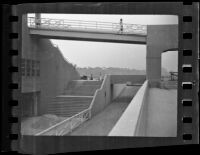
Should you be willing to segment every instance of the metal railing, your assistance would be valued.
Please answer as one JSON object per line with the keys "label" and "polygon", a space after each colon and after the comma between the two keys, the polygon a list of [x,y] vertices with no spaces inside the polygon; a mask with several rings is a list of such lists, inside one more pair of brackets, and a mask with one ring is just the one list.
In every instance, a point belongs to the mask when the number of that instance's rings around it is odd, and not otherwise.
{"label": "metal railing", "polygon": [[64,19],[60,19],[40,18],[39,19],[32,17],[28,17],[28,27],[32,28],[36,28],[58,30],[68,30],[87,31],[106,32],[124,34],[132,34],[147,35],[147,27],[146,25],[130,24],[124,23],[123,26],[123,31],[119,30],[121,29],[121,27],[120,23],[104,22],[92,21],[72,20]]}
{"label": "metal railing", "polygon": [[170,75],[166,76],[161,76],[161,81],[177,81],[178,79],[178,72],[170,72]]}
{"label": "metal railing", "polygon": [[62,136],[70,133],[76,128],[83,123],[91,118],[91,111],[94,103],[95,97],[98,91],[99,90],[103,88],[103,85],[105,85],[105,82],[107,78],[107,75],[106,75],[101,86],[101,88],[96,90],[92,101],[89,107],[90,108],[88,108],[73,116],[50,127],[45,130],[42,131],[34,135],[37,136],[46,135],[50,136],[51,135]]}
{"label": "metal railing", "polygon": [[68,134],[74,130],[72,129],[74,129],[80,125],[91,117],[91,108],[87,108],[89,109],[84,110],[81,112],[69,118],[67,118],[67,119],[52,126],[51,127],[36,134],[35,136],[48,135],[48,136],[52,135],[57,136],[62,136]]}
{"label": "metal railing", "polygon": [[170,75],[171,81],[177,81],[178,77],[178,72],[170,72]]}

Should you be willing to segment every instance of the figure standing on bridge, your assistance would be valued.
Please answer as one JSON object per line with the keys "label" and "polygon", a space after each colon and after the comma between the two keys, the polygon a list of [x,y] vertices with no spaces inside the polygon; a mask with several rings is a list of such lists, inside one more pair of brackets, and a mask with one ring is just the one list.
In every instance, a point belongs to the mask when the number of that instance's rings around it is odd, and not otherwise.
{"label": "figure standing on bridge", "polygon": [[35,22],[37,28],[38,27],[41,25],[40,20],[39,18],[35,18]]}
{"label": "figure standing on bridge", "polygon": [[120,22],[120,34],[124,33],[123,32],[123,21],[121,17]]}

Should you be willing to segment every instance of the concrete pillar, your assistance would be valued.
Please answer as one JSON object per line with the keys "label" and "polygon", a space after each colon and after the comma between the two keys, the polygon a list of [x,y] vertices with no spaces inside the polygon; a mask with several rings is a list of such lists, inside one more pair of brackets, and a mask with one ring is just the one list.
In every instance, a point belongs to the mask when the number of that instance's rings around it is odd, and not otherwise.
{"label": "concrete pillar", "polygon": [[147,80],[149,80],[150,86],[154,87],[158,87],[160,86],[161,74],[161,56],[162,52],[166,51],[166,50],[178,48],[178,25],[148,25],[147,28],[147,47],[146,66],[146,72]]}
{"label": "concrete pillar", "polygon": [[147,79],[148,79],[150,84],[154,87],[159,87],[159,85],[161,78],[161,53],[160,49],[152,48],[147,46],[146,63],[146,73]]}

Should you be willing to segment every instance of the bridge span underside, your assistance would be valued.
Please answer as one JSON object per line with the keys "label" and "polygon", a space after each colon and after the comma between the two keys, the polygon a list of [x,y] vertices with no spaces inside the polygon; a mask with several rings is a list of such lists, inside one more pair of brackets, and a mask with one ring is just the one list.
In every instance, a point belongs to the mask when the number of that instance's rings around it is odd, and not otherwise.
{"label": "bridge span underside", "polygon": [[51,39],[59,39],[72,40],[87,41],[106,42],[121,43],[140,44],[146,44],[146,37],[145,35],[133,34],[120,34],[96,32],[84,31],[75,31],[57,30],[47,29],[29,28],[29,33],[30,31],[31,36],[38,37],[46,38]]}

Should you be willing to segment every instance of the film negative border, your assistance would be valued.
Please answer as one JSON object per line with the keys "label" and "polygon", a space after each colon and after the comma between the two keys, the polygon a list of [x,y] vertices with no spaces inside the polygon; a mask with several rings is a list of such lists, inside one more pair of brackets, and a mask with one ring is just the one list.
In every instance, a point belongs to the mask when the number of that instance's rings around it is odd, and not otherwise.
{"label": "film negative border", "polygon": [[2,30],[3,37],[2,50],[2,74],[2,84],[3,88],[2,95],[2,106],[3,112],[4,112],[2,117],[3,129],[1,135],[2,133],[2,150],[5,151],[16,151],[18,147],[18,132],[19,134],[18,111],[19,113],[18,106],[18,81],[17,79],[18,75],[18,26],[17,28],[18,22],[18,17],[14,15],[13,8],[13,6],[9,5],[4,5],[2,6],[3,10],[2,15],[3,19]]}
{"label": "film negative border", "polygon": [[[184,143],[190,143],[193,139],[197,140],[197,136],[198,130],[195,129],[194,124],[198,124],[199,120],[198,119],[198,103],[197,94],[199,90],[198,89],[198,54],[198,42],[199,38],[198,33],[198,29],[192,28],[193,27],[198,26],[198,16],[192,9],[196,10],[194,3],[190,2],[192,3],[183,3],[183,12],[182,21],[179,23],[183,25],[182,31],[182,35],[183,39],[181,45],[182,49],[182,84],[181,82],[182,90],[182,101],[183,111],[182,118],[183,128],[183,132],[182,136]],[[192,103],[196,101],[196,104]],[[196,44],[193,43],[195,42]]]}
{"label": "film negative border", "polygon": [[20,60],[18,54],[19,54],[18,50],[19,42],[19,37],[18,32],[19,34],[18,20],[20,19],[18,19],[16,7],[13,5],[12,9],[12,13],[9,17],[9,20],[12,26],[12,33],[10,33],[10,36],[12,41],[12,45],[10,49],[10,54],[12,54],[12,64],[10,68],[9,67],[11,74],[12,72],[12,84],[15,86],[13,90],[11,103],[12,107],[12,118],[16,121],[12,123],[12,128],[11,126],[12,131],[11,138],[13,138],[11,145],[11,147],[13,151],[17,151],[18,149],[19,142],[18,139],[20,131],[19,125],[20,123],[19,116],[19,112],[20,110],[19,105],[16,105],[20,95],[19,89],[20,83],[19,85],[20,78],[19,74],[18,74],[20,66]]}
{"label": "film negative border", "polygon": [[9,17],[11,14],[11,6],[7,5],[3,5],[2,7],[1,5],[2,11],[2,15],[1,13],[2,18],[1,18],[4,24],[1,24],[2,28],[1,29],[2,33],[3,43],[1,40],[1,60],[2,64],[1,73],[3,73],[1,77],[2,77],[2,87],[3,89],[1,97],[1,109],[3,109],[3,113],[1,119],[2,119],[3,129],[2,127],[1,137],[2,151],[7,151],[11,150],[11,142],[10,138],[11,128],[11,124],[9,123],[11,115],[11,112],[10,107],[8,103],[12,96],[11,92],[10,87],[9,87],[12,82],[12,77],[11,79],[12,74],[9,72],[9,68],[11,65],[11,58],[9,54],[9,48],[11,47],[12,43],[10,39],[9,38],[9,34],[11,31],[11,26],[9,21]]}
{"label": "film negative border", "polygon": [[[178,105],[179,103],[178,115],[182,117],[178,117],[178,135],[175,139],[173,138],[168,138],[164,143],[162,138],[155,138],[155,145],[160,143],[165,144],[192,144],[198,142],[198,130],[197,126],[199,121],[198,118],[199,114],[198,109],[198,98],[197,94],[198,90],[198,57],[197,59],[198,47],[198,31],[197,26],[198,28],[197,3],[191,3],[187,4],[185,3],[179,3],[177,6],[177,12],[172,9],[170,13],[173,14],[176,12],[179,16],[179,54],[178,58],[179,64],[178,87],[179,91],[178,96]],[[96,137],[92,138],[84,137],[81,139],[78,137],[66,137],[64,144],[71,142],[71,147],[79,140],[81,147],[79,150],[84,150],[84,146],[86,146],[84,139],[86,138],[88,143],[92,146],[97,145],[96,149],[103,149],[101,148],[109,149],[104,144],[115,144],[114,148],[121,148],[115,143],[116,139],[123,143],[119,144],[124,144],[129,140],[128,147],[132,146],[130,142],[139,143],[134,146],[138,146],[145,141],[148,143],[151,140],[146,137],[140,137],[133,140],[121,138],[120,139],[101,137]],[[14,7],[12,17],[9,17],[10,21],[14,21],[12,25],[16,24],[17,18],[20,22],[20,17],[23,13],[27,13],[28,11],[37,13],[44,12],[43,7],[36,7],[36,4],[28,5],[30,4],[19,7]],[[88,10],[84,8],[78,7],[72,5],[69,12],[65,12],[67,11],[58,4],[55,8],[51,5],[45,4],[45,13],[58,11],[58,13],[93,13],[98,13],[98,10]],[[20,35],[17,35],[17,31],[14,27],[12,31],[14,33],[10,35],[10,37],[14,36],[12,44],[12,49],[10,49],[10,55],[16,56],[15,62],[20,65],[20,60],[18,59],[21,55],[18,46],[20,42]],[[54,143],[55,145],[54,140],[61,140],[56,137],[51,137],[44,139],[38,137],[33,139],[36,144],[35,149],[41,149],[41,142],[46,143],[50,141],[54,141],[50,145],[51,147]],[[13,100],[9,102],[12,105],[16,105],[20,100],[20,92],[15,90]],[[20,90],[20,75],[16,77],[13,83],[18,85],[18,90]],[[161,11],[157,8],[154,13],[162,14],[164,13],[166,14],[168,10],[164,9]],[[12,65],[10,70],[20,72],[20,67],[16,70],[17,65]],[[15,131],[13,133],[18,132],[20,138],[20,128],[18,124],[18,127],[13,127]],[[23,144],[30,141],[29,137],[24,137]],[[102,7],[101,10],[106,10],[105,13],[114,13]],[[125,8],[118,10],[118,13],[122,12],[126,12]],[[19,144],[15,142],[14,150],[18,148]],[[147,9],[146,13],[150,15],[151,11]],[[99,144],[98,140],[102,141],[102,146],[98,145]],[[136,9],[135,9],[138,14],[142,12]],[[18,108],[20,112],[20,102]],[[19,36],[19,40],[15,37]],[[18,118],[19,123],[21,118]],[[59,5],[61,9],[59,11]],[[126,148],[125,145],[122,148]],[[73,148],[69,149],[69,150],[73,150]],[[117,9],[114,7],[116,12]]]}

